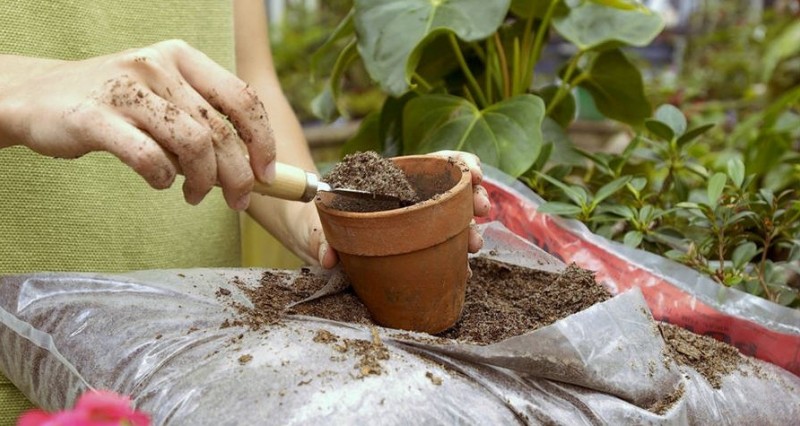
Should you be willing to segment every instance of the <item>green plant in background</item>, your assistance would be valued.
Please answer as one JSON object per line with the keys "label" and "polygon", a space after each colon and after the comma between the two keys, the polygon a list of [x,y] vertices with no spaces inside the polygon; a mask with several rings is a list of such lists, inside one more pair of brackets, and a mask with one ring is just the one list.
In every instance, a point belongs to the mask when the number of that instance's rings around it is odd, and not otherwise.
{"label": "green plant in background", "polygon": [[[325,80],[317,78],[315,70],[323,69],[328,71],[334,64],[334,59],[313,54],[326,40],[330,32],[348,12],[352,4],[350,0],[325,1],[314,9],[310,9],[302,2],[285,2],[285,13],[276,25],[270,27],[270,37],[274,60],[282,87],[299,119],[304,123],[319,120],[313,109],[312,101],[325,86]],[[342,83],[346,88],[341,100],[342,110],[348,117],[359,118],[380,107],[385,97],[379,89],[372,86],[368,75],[362,66],[352,66],[341,78]]]}
{"label": "green plant in background", "polygon": [[646,120],[646,129],[620,154],[584,154],[590,161],[579,184],[567,184],[541,173],[539,177],[551,185],[541,190],[549,201],[538,210],[581,220],[593,231],[608,238],[670,257],[710,276],[723,285],[733,286],[783,305],[800,307],[799,291],[790,285],[793,276],[800,271],[796,264],[800,258],[800,203],[796,189],[786,189],[779,192],[760,186],[758,174],[748,174],[741,157],[730,158],[725,166],[714,172],[701,163],[702,158],[691,154],[699,139],[713,125],[701,125],[690,129],[682,113],[670,104],[658,108],[653,118]]}
{"label": "green plant in background", "polygon": [[[329,83],[314,104],[317,114],[331,120],[341,112],[342,77],[353,64],[361,63],[387,96],[380,109],[364,118],[357,135],[345,144],[344,153],[371,150],[390,156],[453,149],[477,153],[483,160],[526,184],[549,201],[540,207],[541,211],[579,219],[598,235],[677,260],[710,276],[723,285],[736,287],[784,305],[800,306],[797,289],[800,257],[800,206],[795,188],[800,187],[800,158],[797,148],[800,126],[797,113],[800,87],[791,87],[769,101],[743,108],[742,121],[729,124],[722,117],[686,107],[696,125],[690,126],[684,113],[670,104],[652,110],[640,69],[626,56],[626,46],[647,46],[662,29],[661,18],[633,0],[542,0],[538,1],[418,0],[356,0],[351,11],[317,54],[338,53]],[[590,95],[598,110],[607,118],[627,126],[634,136],[622,152],[587,152],[574,148],[566,132],[576,117],[575,91],[579,88]],[[567,41],[575,50],[552,76],[538,70],[547,41],[553,39]],[[773,76],[791,60],[794,50],[785,47],[797,31],[790,24],[782,27],[789,35],[774,35],[781,45],[766,63]]]}
{"label": "green plant in background", "polygon": [[[316,111],[329,119],[336,116],[340,89],[340,77],[356,59],[360,59],[371,76],[389,96],[380,110],[365,118],[358,135],[346,145],[346,151],[373,150],[389,155],[420,153],[444,148],[475,152],[484,161],[515,177],[536,172],[532,168],[544,145],[571,123],[575,114],[574,88],[582,87],[591,94],[600,111],[608,117],[635,126],[641,125],[652,111],[645,97],[641,74],[620,49],[625,46],[645,46],[660,32],[663,25],[660,17],[634,1],[614,0],[571,1],[475,0],[356,0],[351,13],[331,37],[323,52],[342,40],[349,41],[338,57],[329,88],[316,101]],[[574,44],[576,53],[563,65],[559,77],[543,87],[530,87],[546,43],[553,33]],[[566,143],[562,139],[554,148],[564,151]]]}

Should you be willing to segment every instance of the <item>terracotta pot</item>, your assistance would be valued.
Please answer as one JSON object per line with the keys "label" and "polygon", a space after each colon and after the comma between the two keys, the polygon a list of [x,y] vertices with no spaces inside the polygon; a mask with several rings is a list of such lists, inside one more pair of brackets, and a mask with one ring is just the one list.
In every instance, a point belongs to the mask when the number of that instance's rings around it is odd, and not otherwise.
{"label": "terracotta pot", "polygon": [[344,270],[348,276],[358,297],[363,301],[376,322],[388,327],[432,333],[444,331],[456,323],[463,309],[468,269],[468,247],[469,225],[473,215],[471,179],[468,167],[460,162],[432,156],[405,156],[391,159],[404,171],[423,199],[438,193],[436,197],[408,207],[369,213],[348,212],[334,209],[328,206],[333,195],[328,194],[317,197],[316,204],[328,242],[337,251]]}

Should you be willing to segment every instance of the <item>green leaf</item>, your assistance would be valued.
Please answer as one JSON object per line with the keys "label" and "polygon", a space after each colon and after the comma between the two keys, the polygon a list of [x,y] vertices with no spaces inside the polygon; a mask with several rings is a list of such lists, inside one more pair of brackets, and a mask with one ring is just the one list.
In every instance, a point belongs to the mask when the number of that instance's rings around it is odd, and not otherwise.
{"label": "green leaf", "polygon": [[783,31],[766,46],[766,50],[761,61],[761,81],[766,83],[772,75],[777,65],[783,60],[800,53],[800,21],[796,21],[783,29]]}
{"label": "green leaf", "polygon": [[398,96],[408,89],[410,78],[418,63],[421,48],[429,37],[440,32],[453,32],[463,41],[475,41],[484,39],[494,33],[502,23],[509,9],[510,0],[495,0],[489,2],[482,0],[356,0],[354,20],[358,41],[358,48],[368,72],[388,93]]}
{"label": "green leaf", "polygon": [[692,202],[679,202],[676,206],[681,208],[688,209],[701,209],[701,207],[699,204]]}
{"label": "green leaf", "polygon": [[342,150],[342,156],[356,152],[373,151],[381,153],[383,149],[382,140],[379,136],[380,130],[380,113],[376,111],[369,114],[363,119],[356,134],[343,145]]}
{"label": "green leaf", "polygon": [[706,124],[694,128],[688,131],[678,138],[677,142],[679,146],[681,146],[695,139],[703,134],[716,125],[714,124]]}
{"label": "green leaf", "polygon": [[642,4],[636,0],[589,0],[592,2],[601,5],[622,10],[638,10],[642,11],[646,13],[650,13],[649,9],[648,9]]}
{"label": "green leaf", "polygon": [[635,126],[640,126],[651,114],[651,107],[645,93],[641,75],[637,67],[618,49],[601,52],[592,63],[588,71],[587,77],[579,85],[589,91],[597,106],[598,110],[607,117]]}
{"label": "green leaf", "polygon": [[537,171],[537,175],[549,182],[563,191],[565,195],[569,198],[576,204],[582,208],[587,204],[588,197],[585,190],[580,187],[568,185],[546,174]]}
{"label": "green leaf", "polygon": [[[548,116],[558,123],[562,128],[566,129],[572,122],[575,118],[577,109],[575,99],[572,93],[568,93],[566,97],[562,98],[561,100],[551,112]],[[538,92],[547,106],[550,103],[558,90],[558,85],[547,85]]]}
{"label": "green leaf", "polygon": [[654,115],[656,120],[668,126],[672,131],[674,135],[679,136],[683,135],[685,133],[687,126],[686,118],[680,110],[671,104],[664,104],[657,109]]}
{"label": "green leaf", "polygon": [[606,47],[615,47],[621,45],[629,45],[642,47],[648,45],[663,29],[664,23],[658,14],[647,11],[638,10],[628,11],[598,5],[591,2],[582,2],[578,6],[571,9],[565,14],[560,14],[554,18],[553,25],[557,32],[581,50],[587,50]]}
{"label": "green leaf", "polygon": [[623,243],[627,246],[635,248],[639,246],[643,239],[644,235],[639,231],[629,231],[624,235]]}
{"label": "green leaf", "polygon": [[358,57],[354,42],[350,42],[340,54],[336,61],[327,85],[323,92],[312,100],[311,107],[313,113],[317,116],[329,122],[336,118],[339,114],[339,110],[337,104],[340,92],[340,85],[344,72],[352,61]]}
{"label": "green leaf", "polygon": [[572,217],[579,215],[582,211],[580,207],[574,205],[561,202],[546,202],[537,208],[537,212],[541,213]]}
{"label": "green leaf", "polygon": [[787,306],[793,303],[800,295],[797,290],[787,287],[783,287],[778,290],[776,298],[776,303],[777,303],[783,306]]}
{"label": "green leaf", "polygon": [[745,177],[745,166],[742,160],[738,157],[728,160],[727,168],[728,170],[728,175],[737,188],[741,188],[743,182]]}
{"label": "green leaf", "polygon": [[632,220],[635,216],[635,212],[629,207],[624,205],[616,204],[608,205],[602,206],[602,212],[610,213],[614,215],[628,220]]}
{"label": "green leaf", "polygon": [[409,92],[399,98],[389,96],[385,101],[380,113],[380,128],[379,137],[382,142],[383,148],[381,152],[384,157],[392,157],[406,154],[403,144],[403,112],[408,101],[418,96],[415,92]]}
{"label": "green leaf", "polygon": [[752,242],[748,242],[739,245],[735,248],[731,256],[731,259],[735,268],[738,270],[743,270],[745,266],[758,252],[757,246]]}
{"label": "green leaf", "polygon": [[639,222],[644,224],[649,223],[652,219],[654,214],[654,210],[653,206],[649,205],[644,205],[639,211]]}
{"label": "green leaf", "polygon": [[354,12],[352,8],[345,17],[337,26],[331,34],[325,41],[311,56],[311,67],[316,72],[320,72],[319,65],[322,61],[322,58],[333,50],[337,41],[341,40],[347,37],[353,36],[355,32],[353,22]]}
{"label": "green leaf", "polygon": [[543,141],[541,128],[545,109],[543,101],[536,96],[524,94],[500,102],[481,110],[465,99],[448,95],[423,95],[409,101],[404,109],[403,128],[404,145],[408,153],[426,153],[446,149],[471,152],[479,156],[483,162],[499,168],[515,178],[528,170],[538,157]]}
{"label": "green leaf", "polygon": [[623,176],[612,181],[604,185],[597,191],[593,200],[593,204],[596,205],[600,203],[603,200],[614,194],[622,188],[631,180],[631,176]]}
{"label": "green leaf", "polygon": [[647,179],[643,177],[635,177],[629,182],[632,188],[632,189],[636,191],[636,193],[640,193],[645,187],[647,184]]}
{"label": "green leaf", "polygon": [[710,178],[708,183],[707,194],[710,206],[716,206],[723,192],[725,185],[727,181],[727,175],[717,172]]}
{"label": "green leaf", "polygon": [[652,119],[646,119],[645,122],[645,127],[651,132],[662,139],[666,141],[671,141],[675,135],[673,130],[669,126],[665,124],[660,121]]}
{"label": "green leaf", "polygon": [[573,166],[584,165],[584,160],[577,154],[573,143],[563,128],[559,125],[550,117],[545,117],[542,126],[542,133],[545,142],[553,144],[552,154],[550,159],[552,164],[559,164]]}

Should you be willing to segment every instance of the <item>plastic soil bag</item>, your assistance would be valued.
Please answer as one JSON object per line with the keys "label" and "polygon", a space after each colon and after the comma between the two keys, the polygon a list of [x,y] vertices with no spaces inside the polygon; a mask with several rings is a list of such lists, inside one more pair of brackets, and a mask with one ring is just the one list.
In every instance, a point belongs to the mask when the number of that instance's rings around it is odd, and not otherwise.
{"label": "plastic soil bag", "polygon": [[615,294],[634,288],[640,289],[653,315],[657,320],[675,324],[699,334],[708,335],[735,346],[744,354],[768,361],[800,376],[800,310],[784,307],[738,290],[721,286],[709,278],[692,269],[660,256],[641,250],[631,248],[591,233],[581,222],[538,213],[536,209],[544,201],[522,183],[489,166],[484,166],[486,178],[483,184],[493,202],[493,208],[489,220],[499,221],[516,234],[562,260],[596,272],[597,280],[602,282]]}
{"label": "plastic soil bag", "polygon": [[[94,387],[133,396],[137,408],[150,413],[155,424],[300,424],[378,422],[382,424],[690,424],[790,424],[800,417],[800,378],[767,362],[741,357],[732,369],[716,376],[690,366],[710,349],[689,339],[676,349],[653,319],[641,291],[635,288],[585,307],[582,302],[558,295],[566,307],[574,302],[574,313],[563,318],[543,318],[541,326],[530,332],[481,343],[372,326],[339,275],[316,270],[272,271],[242,269],[141,271],[122,275],[103,274],[45,273],[0,278],[0,370],[33,400],[48,410],[70,407],[81,392]],[[571,269],[505,229],[501,224],[484,225],[485,250],[472,260],[474,275],[469,287],[490,286],[501,271],[507,286],[512,277],[550,278],[554,284]],[[347,299],[348,323],[307,315],[333,301],[338,307]],[[502,301],[508,310],[536,310],[511,298]],[[465,317],[484,301],[473,298]],[[542,290],[547,294],[560,287],[554,285]]]}

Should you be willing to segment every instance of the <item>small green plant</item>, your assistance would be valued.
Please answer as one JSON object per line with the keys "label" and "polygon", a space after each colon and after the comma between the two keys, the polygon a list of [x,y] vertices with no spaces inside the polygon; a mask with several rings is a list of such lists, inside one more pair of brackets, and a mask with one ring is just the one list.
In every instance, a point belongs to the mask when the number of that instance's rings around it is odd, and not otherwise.
{"label": "small green plant", "polygon": [[789,285],[791,275],[798,272],[797,264],[800,255],[800,203],[796,190],[786,189],[776,194],[772,189],[759,186],[758,174],[748,174],[741,158],[731,158],[722,170],[711,172],[690,152],[698,139],[712,127],[707,124],[688,129],[685,117],[672,105],[664,105],[657,110],[653,118],[646,120],[647,131],[637,137],[621,155],[583,153],[590,163],[583,175],[592,177],[577,184],[567,184],[540,172],[536,176],[551,185],[542,189],[549,201],[538,210],[581,220],[593,231],[612,239],[672,258],[708,275],[723,285],[735,287],[784,305],[800,307],[797,289]]}

